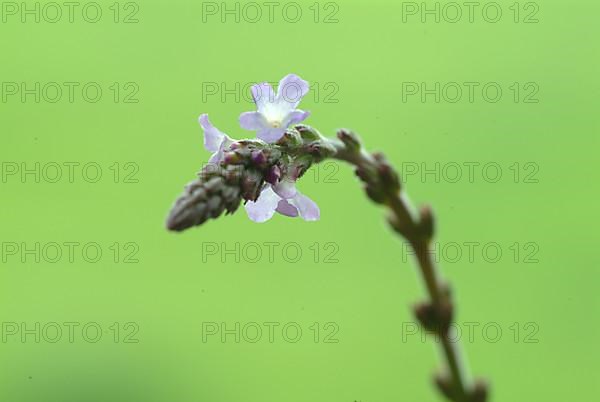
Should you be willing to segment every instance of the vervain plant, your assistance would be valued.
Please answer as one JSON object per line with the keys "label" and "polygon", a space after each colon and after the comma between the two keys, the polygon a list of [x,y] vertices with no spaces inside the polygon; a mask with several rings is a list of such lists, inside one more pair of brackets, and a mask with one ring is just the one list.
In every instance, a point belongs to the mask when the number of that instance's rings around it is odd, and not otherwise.
{"label": "vervain plant", "polygon": [[413,249],[419,271],[428,293],[428,300],[415,305],[414,313],[424,330],[435,334],[439,337],[445,362],[444,370],[435,376],[435,383],[440,391],[448,400],[456,402],[483,402],[487,400],[488,388],[483,381],[471,382],[468,378],[456,343],[451,340],[449,334],[455,311],[449,287],[441,278],[434,263],[430,249],[434,231],[434,217],[430,208],[426,206],[417,211],[413,209],[404,193],[397,173],[381,153],[368,153],[356,134],[343,128],[337,132],[337,139],[326,138],[315,128],[300,123],[309,116],[309,112],[297,109],[300,100],[309,90],[309,84],[296,75],[290,74],[281,80],[276,94],[268,83],[255,84],[251,90],[258,110],[244,113],[240,116],[241,128],[256,131],[256,139],[234,140],[212,125],[205,113],[198,119],[204,131],[204,147],[213,154],[208,163],[200,172],[197,179],[187,185],[184,192],[175,203],[167,219],[167,229],[181,231],[203,223],[210,219],[235,212],[242,202],[250,219],[256,222],[265,222],[277,213],[290,217],[299,217],[307,221],[319,220],[320,211],[316,203],[296,189],[296,183],[312,165],[327,159],[341,160],[354,166],[357,176],[363,183],[367,196],[374,202],[388,208],[388,223]]}

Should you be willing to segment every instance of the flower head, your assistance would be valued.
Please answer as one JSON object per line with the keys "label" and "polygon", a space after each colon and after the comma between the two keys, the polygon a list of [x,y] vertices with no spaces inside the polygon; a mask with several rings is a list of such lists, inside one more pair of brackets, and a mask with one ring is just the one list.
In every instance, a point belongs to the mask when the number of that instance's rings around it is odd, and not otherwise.
{"label": "flower head", "polygon": [[223,158],[225,149],[229,148],[234,141],[230,137],[213,126],[209,119],[207,114],[202,114],[199,118],[199,122],[204,132],[204,146],[206,150],[213,153],[209,159],[209,163],[219,163]]}
{"label": "flower head", "polygon": [[281,138],[289,126],[301,122],[309,116],[309,112],[296,109],[300,101],[309,91],[309,84],[298,76],[294,74],[288,74],[279,83],[277,90],[277,94],[275,94],[271,85],[265,82],[258,84],[252,86],[251,90],[254,101],[257,107],[257,111],[241,113],[239,121],[242,128],[256,131],[258,138],[268,142],[275,142]]}
{"label": "flower head", "polygon": [[313,163],[318,162],[329,155],[331,149],[317,131],[308,126],[296,124],[308,117],[309,113],[296,109],[301,99],[308,91],[309,83],[290,73],[280,81],[276,96],[268,83],[253,85],[252,92],[258,111],[241,114],[240,121],[242,127],[257,131],[258,139],[235,140],[215,127],[210,121],[207,114],[200,115],[199,121],[204,133],[204,147],[212,154],[207,165],[200,171],[198,178],[188,185],[173,207],[166,223],[170,230],[182,231],[189,227],[202,224],[209,219],[219,217],[224,211],[233,214],[241,202],[245,200],[245,208],[250,219],[256,222],[263,222],[271,218],[276,212],[291,217],[299,217],[308,221],[318,220],[321,212],[315,202],[297,190],[296,181]]}

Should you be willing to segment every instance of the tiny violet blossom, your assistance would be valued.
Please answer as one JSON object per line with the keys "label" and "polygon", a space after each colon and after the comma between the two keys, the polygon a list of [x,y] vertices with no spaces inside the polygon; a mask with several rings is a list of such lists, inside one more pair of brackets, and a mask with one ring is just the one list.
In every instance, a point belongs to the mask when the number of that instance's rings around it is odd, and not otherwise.
{"label": "tiny violet blossom", "polygon": [[272,218],[275,212],[291,217],[295,217],[299,216],[307,221],[314,221],[319,219],[320,215],[320,210],[316,203],[296,189],[295,183],[296,177],[290,177],[282,180],[275,184],[266,184],[256,201],[248,201],[245,206],[248,217],[255,222],[262,223]]}
{"label": "tiny violet blossom", "polygon": [[202,114],[199,118],[199,122],[204,132],[204,146],[206,150],[213,153],[209,159],[209,163],[219,163],[223,158],[224,149],[228,148],[234,141],[230,137],[213,126],[209,119],[207,114]]}
{"label": "tiny violet blossom", "polygon": [[281,138],[289,126],[299,123],[308,117],[311,112],[296,109],[301,99],[309,92],[309,84],[298,76],[294,74],[288,74],[279,83],[276,96],[271,85],[265,82],[258,84],[252,86],[251,90],[254,101],[257,107],[257,111],[241,113],[239,120],[242,128],[256,131],[258,138],[266,142],[271,143],[275,142]]}

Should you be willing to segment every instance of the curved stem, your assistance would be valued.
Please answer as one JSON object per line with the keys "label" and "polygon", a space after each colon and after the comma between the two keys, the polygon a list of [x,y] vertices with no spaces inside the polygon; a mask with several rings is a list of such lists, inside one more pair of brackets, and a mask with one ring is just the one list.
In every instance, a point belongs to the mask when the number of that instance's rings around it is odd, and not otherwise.
{"label": "curved stem", "polygon": [[447,372],[436,378],[437,387],[452,402],[484,402],[487,398],[487,387],[482,383],[471,384],[466,377],[457,345],[450,340],[449,332],[453,315],[453,306],[447,284],[442,281],[432,258],[430,247],[434,232],[434,218],[429,208],[422,208],[417,215],[402,190],[398,175],[381,154],[370,154],[363,149],[357,136],[350,131],[338,130],[338,139],[327,139],[310,126],[298,125],[286,133],[276,144],[253,140],[240,140],[232,143],[225,152],[218,170],[203,168],[198,179],[187,186],[185,192],[174,204],[166,224],[170,230],[183,230],[219,216],[226,210],[230,213],[234,212],[242,200],[257,200],[265,182],[273,183],[279,180],[283,168],[285,173],[291,169],[300,175],[313,164],[331,157],[355,165],[357,174],[364,183],[367,196],[376,203],[384,205],[390,210],[389,223],[411,246],[416,257],[418,267],[429,296],[429,301],[418,305],[415,309],[416,317],[425,330],[435,333],[441,341]]}
{"label": "curved stem", "polygon": [[[414,250],[420,272],[434,310],[440,311],[449,300],[447,289],[441,280],[433,261],[428,238],[419,234],[419,220],[409,202],[402,192],[400,191],[390,195],[385,203],[390,210],[396,222],[402,222],[404,227],[401,233]],[[454,343],[450,340],[448,331],[438,328],[437,332],[441,339],[442,349],[446,362],[451,387],[449,392],[444,392],[448,398],[456,402],[467,402],[472,400],[470,396],[471,387],[466,378],[460,354]],[[377,172],[378,167],[376,158],[362,150],[351,150],[342,142],[335,140],[328,140],[330,144],[334,146],[336,151],[332,158],[344,161],[366,171]]]}

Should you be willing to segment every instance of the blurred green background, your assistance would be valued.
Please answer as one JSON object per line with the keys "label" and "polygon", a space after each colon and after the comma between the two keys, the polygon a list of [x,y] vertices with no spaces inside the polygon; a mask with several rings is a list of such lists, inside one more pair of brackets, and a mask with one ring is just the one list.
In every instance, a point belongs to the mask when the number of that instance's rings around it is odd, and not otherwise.
{"label": "blurred green background", "polygon": [[598,296],[597,172],[599,72],[597,2],[481,2],[471,11],[462,3],[374,1],[235,3],[154,0],[138,2],[57,3],[3,2],[0,29],[0,138],[0,224],[2,251],[0,266],[0,400],[4,402],[137,401],[441,401],[431,384],[431,375],[440,364],[434,339],[424,342],[415,329],[409,306],[425,297],[413,263],[401,241],[388,229],[381,209],[368,202],[349,167],[329,162],[305,177],[298,187],[321,206],[321,221],[312,224],[279,216],[264,224],[249,222],[244,211],[181,234],[167,233],[163,222],[172,203],[208,157],[196,119],[207,112],[215,125],[235,138],[253,135],[238,128],[238,113],[254,109],[246,93],[251,82],[274,81],[293,71],[314,85],[300,107],[313,112],[307,122],[331,136],[339,126],[356,129],[371,150],[382,150],[402,172],[414,203],[432,203],[438,217],[438,254],[443,273],[454,285],[458,306],[458,331],[474,375],[492,379],[494,401],[539,401],[590,400],[598,397]]}

